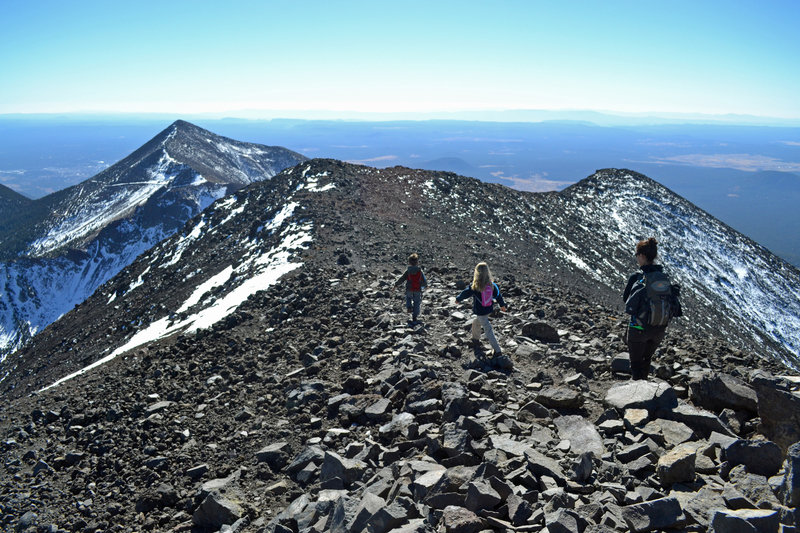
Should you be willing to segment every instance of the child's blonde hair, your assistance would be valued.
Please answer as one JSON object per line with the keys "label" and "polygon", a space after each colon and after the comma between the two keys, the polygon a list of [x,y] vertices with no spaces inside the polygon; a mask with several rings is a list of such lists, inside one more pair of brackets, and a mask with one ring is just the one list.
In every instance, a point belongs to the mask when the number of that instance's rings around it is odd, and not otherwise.
{"label": "child's blonde hair", "polygon": [[476,291],[481,291],[488,285],[493,282],[491,273],[486,262],[480,262],[475,267],[471,288]]}

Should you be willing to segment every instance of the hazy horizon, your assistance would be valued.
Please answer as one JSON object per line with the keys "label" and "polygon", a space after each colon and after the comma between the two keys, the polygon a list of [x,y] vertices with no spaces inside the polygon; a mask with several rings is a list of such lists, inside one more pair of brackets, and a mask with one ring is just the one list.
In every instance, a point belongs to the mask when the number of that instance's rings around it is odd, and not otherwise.
{"label": "hazy horizon", "polygon": [[4,2],[0,55],[5,84],[0,85],[0,113],[45,113],[102,112],[192,114],[304,110],[318,113],[471,113],[483,110],[600,110],[615,114],[733,115],[800,120],[800,69],[795,68],[800,49],[795,26],[800,17],[800,3],[789,1],[732,5],[721,0],[659,4],[624,1],[559,3],[519,0],[490,3],[470,0],[390,4],[356,0],[345,2],[287,2],[280,0],[204,3],[201,10],[190,0],[122,2],[110,3],[99,0],[20,2]]}

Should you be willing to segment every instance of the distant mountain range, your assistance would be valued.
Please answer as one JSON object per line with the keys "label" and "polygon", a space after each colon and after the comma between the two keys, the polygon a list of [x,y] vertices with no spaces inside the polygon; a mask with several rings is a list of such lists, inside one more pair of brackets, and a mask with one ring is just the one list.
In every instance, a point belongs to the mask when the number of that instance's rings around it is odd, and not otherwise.
{"label": "distant mountain range", "polygon": [[177,121],[129,156],[86,181],[38,200],[29,200],[4,187],[0,192],[0,292],[0,354],[15,349],[54,320],[91,295],[95,289],[130,263],[140,254],[181,228],[190,219],[216,200],[255,181],[268,179],[281,170],[307,158],[284,148],[244,143],[221,137],[183,121]]}

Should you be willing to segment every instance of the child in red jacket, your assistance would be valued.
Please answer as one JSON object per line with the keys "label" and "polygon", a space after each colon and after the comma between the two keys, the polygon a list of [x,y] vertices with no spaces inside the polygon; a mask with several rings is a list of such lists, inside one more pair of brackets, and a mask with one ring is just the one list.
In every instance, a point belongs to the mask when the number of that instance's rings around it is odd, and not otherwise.
{"label": "child in red jacket", "polygon": [[419,266],[419,255],[413,252],[408,259],[408,266],[406,270],[400,278],[395,284],[395,288],[399,286],[405,281],[406,285],[406,307],[412,318],[412,323],[416,322],[420,312],[422,296],[422,291],[427,285],[427,281],[424,274]]}

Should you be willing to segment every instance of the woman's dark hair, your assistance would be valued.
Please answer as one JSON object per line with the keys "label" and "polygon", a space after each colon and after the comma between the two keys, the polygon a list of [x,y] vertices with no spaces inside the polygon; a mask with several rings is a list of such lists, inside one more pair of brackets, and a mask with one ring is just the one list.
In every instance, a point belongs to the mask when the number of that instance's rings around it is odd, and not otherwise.
{"label": "woman's dark hair", "polygon": [[653,237],[647,238],[649,239],[639,241],[636,247],[636,255],[643,254],[649,262],[654,261],[657,255],[657,240]]}

